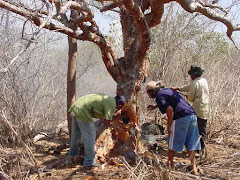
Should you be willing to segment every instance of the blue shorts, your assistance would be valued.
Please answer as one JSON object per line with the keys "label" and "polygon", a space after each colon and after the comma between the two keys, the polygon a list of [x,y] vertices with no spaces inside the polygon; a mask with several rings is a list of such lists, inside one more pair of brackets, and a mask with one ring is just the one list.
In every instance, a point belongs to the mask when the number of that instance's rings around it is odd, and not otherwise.
{"label": "blue shorts", "polygon": [[201,148],[200,141],[200,137],[198,127],[197,119],[196,115],[191,115],[175,120],[174,119],[171,126],[171,130],[172,132],[170,136],[169,135],[168,144],[168,148],[177,152],[179,152],[183,151],[183,148],[184,144],[187,150],[187,151],[200,150]]}

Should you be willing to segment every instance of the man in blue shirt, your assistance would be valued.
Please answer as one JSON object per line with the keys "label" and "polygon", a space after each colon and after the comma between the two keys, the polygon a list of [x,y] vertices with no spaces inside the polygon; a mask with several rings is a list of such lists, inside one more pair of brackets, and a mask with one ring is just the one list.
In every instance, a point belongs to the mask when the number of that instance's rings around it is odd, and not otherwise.
{"label": "man in blue shirt", "polygon": [[156,99],[157,105],[149,105],[147,108],[150,110],[156,109],[158,107],[162,114],[166,113],[168,120],[167,127],[167,131],[169,136],[168,143],[168,160],[167,165],[172,168],[174,168],[173,157],[175,151],[179,152],[183,151],[183,147],[185,146],[188,152],[191,161],[192,169],[192,174],[197,174],[197,171],[195,159],[195,155],[194,151],[201,149],[199,132],[198,129],[197,118],[195,113],[193,109],[175,90],[168,88],[159,87],[156,82],[152,81],[147,84],[146,89],[149,98]]}

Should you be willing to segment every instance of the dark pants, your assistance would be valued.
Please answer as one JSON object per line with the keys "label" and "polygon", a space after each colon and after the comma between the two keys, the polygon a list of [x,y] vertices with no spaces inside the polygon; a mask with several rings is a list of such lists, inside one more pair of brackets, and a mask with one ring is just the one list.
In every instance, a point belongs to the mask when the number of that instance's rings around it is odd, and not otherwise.
{"label": "dark pants", "polygon": [[207,138],[207,127],[206,129],[207,124],[207,120],[199,118],[198,116],[197,118],[199,131],[200,137],[201,135],[200,141],[201,145],[201,149],[204,150],[205,146],[205,142]]}

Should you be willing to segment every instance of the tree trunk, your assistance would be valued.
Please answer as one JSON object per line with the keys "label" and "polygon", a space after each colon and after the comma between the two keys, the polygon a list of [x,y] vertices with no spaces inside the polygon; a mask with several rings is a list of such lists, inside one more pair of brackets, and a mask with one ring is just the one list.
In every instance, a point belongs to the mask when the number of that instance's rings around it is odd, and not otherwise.
{"label": "tree trunk", "polygon": [[71,129],[72,123],[72,119],[70,111],[69,113],[68,111],[71,106],[75,101],[76,97],[76,70],[77,52],[77,39],[73,38],[69,36],[68,39],[69,50],[68,53],[68,64],[67,83],[67,114],[68,128],[70,136],[71,136],[72,128]]}
{"label": "tree trunk", "polygon": [[[120,7],[120,15],[122,27],[123,35],[123,41],[124,57],[122,57],[118,60],[120,70],[119,74],[115,80],[117,83],[117,94],[123,95],[127,100],[121,112],[128,115],[129,122],[125,123],[122,121],[113,121],[113,125],[119,140],[111,151],[111,156],[118,156],[119,154],[125,157],[130,163],[134,163],[136,159],[136,153],[141,153],[143,149],[142,150],[140,139],[140,132],[138,128],[139,126],[139,117],[140,117],[138,109],[138,97],[141,87],[141,85],[147,75],[146,69],[147,61],[145,57],[146,51],[149,47],[150,41],[149,35],[147,29],[142,29],[137,23],[133,23],[135,20],[132,15],[133,11],[132,12],[128,11],[125,7]],[[142,30],[146,33],[143,39]],[[128,3],[126,0],[126,5]],[[134,2],[137,3],[137,1]]]}

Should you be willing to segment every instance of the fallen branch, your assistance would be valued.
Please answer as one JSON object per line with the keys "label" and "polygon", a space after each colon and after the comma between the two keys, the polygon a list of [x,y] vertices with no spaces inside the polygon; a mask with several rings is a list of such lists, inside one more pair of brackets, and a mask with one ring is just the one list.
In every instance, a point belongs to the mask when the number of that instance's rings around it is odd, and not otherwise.
{"label": "fallen branch", "polygon": [[10,180],[11,179],[8,175],[3,172],[0,171],[0,180]]}
{"label": "fallen branch", "polygon": [[195,175],[181,172],[177,171],[174,171],[173,170],[169,171],[170,174],[177,175],[181,175],[185,177],[185,178],[188,177],[192,179],[192,178],[206,180],[212,180],[212,178],[205,177],[200,175]]}

